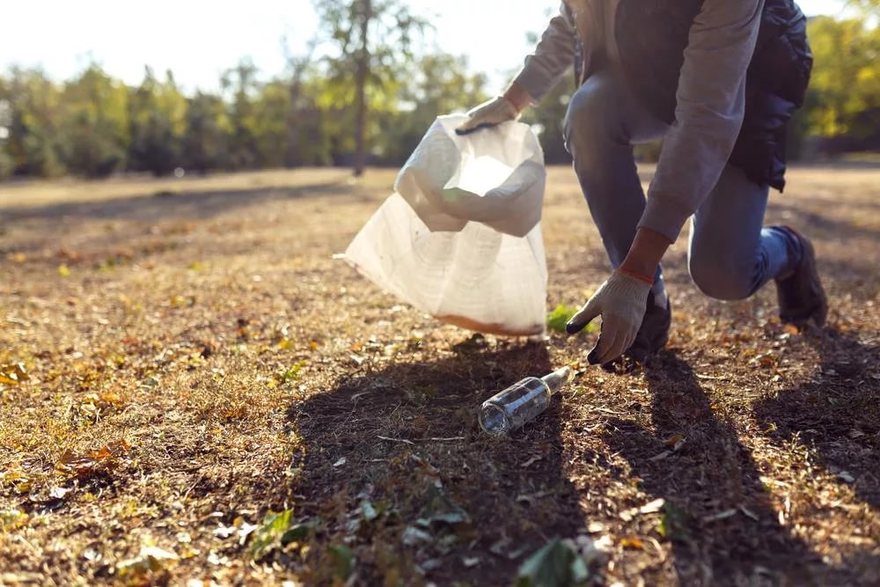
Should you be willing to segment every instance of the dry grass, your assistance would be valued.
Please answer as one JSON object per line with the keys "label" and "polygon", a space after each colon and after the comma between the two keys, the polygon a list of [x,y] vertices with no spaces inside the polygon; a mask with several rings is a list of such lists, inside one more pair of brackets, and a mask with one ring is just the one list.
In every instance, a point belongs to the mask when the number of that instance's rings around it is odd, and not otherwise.
{"label": "dry grass", "polygon": [[[682,238],[668,257],[667,276],[675,305],[674,332],[668,350],[648,369],[631,375],[612,375],[583,364],[592,337],[553,336],[545,346],[494,338],[468,343],[469,334],[403,307],[330,257],[342,250],[387,193],[394,173],[377,170],[357,184],[340,171],[278,172],[171,181],[64,182],[6,187],[0,193],[0,366],[22,362],[30,380],[0,388],[0,584],[176,583],[332,583],[351,549],[357,584],[509,584],[525,557],[552,537],[607,536],[612,547],[600,575],[627,584],[877,584],[880,580],[880,248],[880,171],[802,168],[791,173],[789,193],[774,200],[770,219],[794,224],[814,236],[833,305],[829,329],[798,334],[778,324],[772,286],[745,303],[724,304],[702,297],[688,281]],[[570,169],[552,169],[545,213],[545,235],[551,279],[548,304],[578,304],[606,275],[604,256]],[[579,377],[543,418],[506,442],[479,434],[474,410],[487,395],[519,378],[563,364],[579,366]],[[257,561],[236,533],[262,521],[266,512],[288,510],[308,528],[297,540]],[[406,528],[440,511],[466,512],[466,521],[431,522],[420,536]],[[660,497],[666,502],[660,511],[641,514],[636,509]],[[171,560],[139,555],[151,545],[177,557]]]}

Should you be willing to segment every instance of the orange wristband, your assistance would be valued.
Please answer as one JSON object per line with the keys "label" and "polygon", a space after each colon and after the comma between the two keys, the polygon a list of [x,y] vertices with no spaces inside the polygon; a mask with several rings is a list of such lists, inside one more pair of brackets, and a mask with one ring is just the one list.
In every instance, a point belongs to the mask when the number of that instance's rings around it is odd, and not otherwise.
{"label": "orange wristband", "polygon": [[655,285],[653,277],[649,277],[642,274],[620,268],[618,268],[617,271],[623,274],[643,282],[651,286]]}

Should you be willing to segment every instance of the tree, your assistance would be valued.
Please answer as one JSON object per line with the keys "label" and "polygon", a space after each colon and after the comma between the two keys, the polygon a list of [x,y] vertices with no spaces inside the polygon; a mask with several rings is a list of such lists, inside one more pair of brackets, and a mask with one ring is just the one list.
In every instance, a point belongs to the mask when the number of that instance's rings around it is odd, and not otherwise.
{"label": "tree", "polygon": [[253,132],[254,116],[254,99],[259,90],[257,79],[258,70],[250,59],[242,59],[237,66],[225,72],[221,80],[221,86],[231,102],[230,115],[232,130],[229,146],[230,160],[232,166],[236,169],[250,169],[255,167],[257,162],[257,142]]}
{"label": "tree", "polygon": [[286,80],[274,80],[262,86],[253,103],[253,118],[251,128],[255,142],[257,163],[258,167],[284,167],[287,161],[288,147],[290,139],[288,115],[291,109],[291,98],[289,85]]}
{"label": "tree", "polygon": [[62,124],[64,157],[68,170],[89,177],[104,177],[125,165],[129,141],[128,106],[128,91],[124,84],[110,77],[97,64],[92,64],[73,80],[65,84],[61,97]]}
{"label": "tree", "polygon": [[185,123],[186,127],[182,141],[183,146],[181,164],[186,168],[191,168],[203,175],[212,169],[229,167],[229,153],[228,148],[232,127],[227,110],[227,106],[220,96],[202,92],[198,92],[195,96],[188,100]]}
{"label": "tree", "polygon": [[8,178],[14,171],[14,163],[8,151],[9,139],[9,130],[12,123],[11,110],[9,101],[5,98],[6,92],[6,82],[0,77],[0,180]]}
{"label": "tree", "polygon": [[354,174],[359,177],[365,169],[367,149],[366,127],[371,103],[387,93],[393,93],[393,86],[400,78],[402,65],[412,60],[412,43],[428,26],[425,20],[413,14],[403,0],[315,0],[315,7],[328,42],[336,46],[336,54],[328,58],[331,87],[347,103],[354,103]]}
{"label": "tree", "polygon": [[849,0],[848,4],[856,8],[867,16],[880,16],[880,0]]}
{"label": "tree", "polygon": [[830,17],[815,17],[809,24],[808,32],[815,62],[811,79],[808,118],[812,134],[828,137],[847,135],[862,137],[880,132],[880,29],[868,26],[863,19],[836,20]]}
{"label": "tree", "polygon": [[63,138],[61,134],[61,95],[59,89],[38,69],[28,70],[13,67],[0,85],[0,107],[3,117],[3,175],[14,175],[56,176],[64,173],[63,154]]}
{"label": "tree", "polygon": [[157,176],[170,174],[180,163],[181,143],[185,131],[187,103],[186,99],[180,92],[170,71],[166,73],[165,83],[160,83],[155,77],[151,69],[147,66],[142,84],[133,93],[130,99],[130,129],[129,168],[138,171],[148,171]]}
{"label": "tree", "polygon": [[564,120],[570,99],[575,90],[574,75],[568,75],[549,92],[534,109],[528,110],[523,118],[523,122],[535,124],[540,131],[539,137],[544,153],[545,161],[549,164],[571,163],[571,158],[565,147],[563,131]]}
{"label": "tree", "polygon": [[428,128],[437,116],[462,111],[486,99],[486,76],[482,74],[468,74],[466,58],[441,53],[423,56],[412,68],[412,73],[401,85],[399,96],[392,110],[380,116],[379,120],[384,131],[376,149],[384,162],[398,164],[404,162],[413,151]]}

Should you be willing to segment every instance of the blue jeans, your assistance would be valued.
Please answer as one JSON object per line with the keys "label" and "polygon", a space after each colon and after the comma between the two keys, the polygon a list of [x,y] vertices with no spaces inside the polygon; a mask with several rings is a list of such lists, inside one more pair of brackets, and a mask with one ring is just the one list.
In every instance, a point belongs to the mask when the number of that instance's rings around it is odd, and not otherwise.
{"label": "blue jeans", "polygon": [[[575,171],[613,267],[619,267],[629,250],[645,207],[645,198],[633,154],[633,145],[662,138],[668,127],[639,104],[616,74],[606,70],[592,75],[571,97],[564,125],[566,147],[573,157]],[[711,297],[724,300],[737,300],[749,297],[769,280],[790,273],[800,260],[801,246],[796,236],[786,227],[762,227],[770,188],[750,181],[740,169],[727,164],[715,187],[692,217],[688,254],[688,267],[691,277],[699,289]],[[662,269],[658,268],[657,287],[662,288]]]}

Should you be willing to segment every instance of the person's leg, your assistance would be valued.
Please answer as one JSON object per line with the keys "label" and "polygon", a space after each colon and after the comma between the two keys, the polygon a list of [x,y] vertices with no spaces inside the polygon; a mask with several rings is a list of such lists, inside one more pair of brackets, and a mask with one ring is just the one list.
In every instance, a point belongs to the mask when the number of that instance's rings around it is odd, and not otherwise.
{"label": "person's leg", "polygon": [[723,300],[739,300],[751,296],[769,280],[784,278],[797,268],[803,255],[803,246],[797,235],[786,227],[775,226],[763,227],[764,216],[768,200],[769,186],[754,183],[738,168],[727,164],[716,186],[693,217],[689,245],[689,270],[692,278],[700,290],[711,297]]}
{"label": "person's leg", "polygon": [[[615,268],[622,263],[634,239],[638,224],[645,207],[645,198],[633,154],[633,144],[662,137],[668,126],[639,105],[629,93],[620,79],[609,71],[600,71],[593,75],[574,93],[569,103],[564,125],[566,147],[573,157],[575,170],[592,216],[601,236],[611,264]],[[658,267],[656,293],[661,293],[665,303],[661,271]]]}

